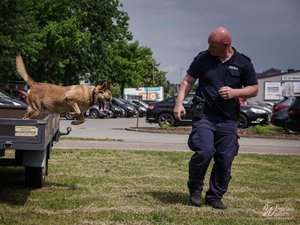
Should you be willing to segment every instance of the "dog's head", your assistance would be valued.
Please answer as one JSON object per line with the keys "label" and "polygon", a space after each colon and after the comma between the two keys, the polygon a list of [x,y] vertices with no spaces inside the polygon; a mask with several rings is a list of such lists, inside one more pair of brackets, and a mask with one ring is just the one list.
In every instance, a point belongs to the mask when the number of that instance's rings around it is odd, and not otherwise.
{"label": "dog's head", "polygon": [[106,81],[101,85],[97,85],[95,89],[96,99],[95,99],[97,103],[98,101],[99,107],[104,107],[104,103],[107,102],[108,104],[109,109],[113,108],[112,107],[112,95],[110,91],[110,83],[107,81]]}

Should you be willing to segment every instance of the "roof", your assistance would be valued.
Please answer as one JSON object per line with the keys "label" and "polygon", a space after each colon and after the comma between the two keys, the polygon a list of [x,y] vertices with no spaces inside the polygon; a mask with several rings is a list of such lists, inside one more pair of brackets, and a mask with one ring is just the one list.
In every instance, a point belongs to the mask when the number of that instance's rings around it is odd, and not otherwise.
{"label": "roof", "polygon": [[279,76],[288,75],[296,73],[299,73],[300,71],[300,70],[289,70],[286,72],[276,69],[272,68],[268,70],[263,72],[264,73],[258,73],[256,74],[257,78],[257,79],[261,79],[269,77],[274,77]]}

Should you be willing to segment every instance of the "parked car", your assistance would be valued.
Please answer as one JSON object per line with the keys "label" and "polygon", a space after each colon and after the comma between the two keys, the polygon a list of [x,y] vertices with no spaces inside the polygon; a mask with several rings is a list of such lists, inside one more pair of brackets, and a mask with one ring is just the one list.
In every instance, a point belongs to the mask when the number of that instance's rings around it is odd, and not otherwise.
{"label": "parked car", "polygon": [[121,117],[125,117],[126,115],[126,111],[122,108],[115,105],[112,105],[112,113],[111,117],[114,118]]}
{"label": "parked car", "polygon": [[255,101],[247,99],[246,101],[248,105],[252,105],[258,107],[259,107],[265,110],[269,113],[271,114],[272,112],[272,107],[270,107],[270,105],[260,101]]}
{"label": "parked car", "polygon": [[184,117],[182,117],[181,121],[177,121],[174,116],[173,111],[175,104],[176,97],[172,97],[166,98],[166,99],[159,102],[153,103],[149,103],[147,111],[146,120],[146,122],[151,123],[157,123],[161,126],[166,120],[171,126],[186,125],[191,125],[192,123],[192,116],[190,112],[190,108],[192,104],[192,101],[193,95],[188,95],[183,102],[183,105],[187,113]]}
{"label": "parked car", "polygon": [[295,97],[285,97],[285,98],[278,102],[273,105],[273,108],[270,121],[273,125],[284,128],[286,131],[287,132],[289,133],[289,129],[286,128],[286,122],[288,119],[288,110],[293,101],[294,101]]}
{"label": "parked car", "polygon": [[288,132],[289,133],[293,134],[300,133],[300,97],[296,97],[290,106],[288,110],[288,119],[286,122],[285,127]]}
{"label": "parked car", "polygon": [[148,103],[147,103],[142,100],[130,99],[132,100],[128,100],[136,104],[136,105],[140,105],[139,104],[143,106],[147,109],[148,107]]}
{"label": "parked car", "polygon": [[274,103],[272,102],[268,102],[264,101],[263,103],[267,105],[269,108],[273,109]]}
{"label": "parked car", "polygon": [[130,104],[131,105],[136,109],[139,114],[139,117],[143,117],[146,116],[147,112],[147,108],[145,107],[141,104],[139,105],[130,100],[120,99],[122,101],[126,104]]}
{"label": "parked car", "polygon": [[125,115],[125,110],[122,108],[115,105],[112,105],[112,108],[110,109],[105,108],[104,110],[99,110],[99,107],[96,105],[93,106],[92,105],[86,113],[86,115],[93,119],[100,118],[111,118],[124,117]]}
{"label": "parked car", "polygon": [[112,111],[107,109],[99,110],[99,107],[96,105],[93,106],[92,105],[86,113],[87,116],[93,119],[102,118],[110,118],[112,114]]}
{"label": "parked car", "polygon": [[240,113],[239,117],[238,126],[240,128],[246,128],[251,125],[263,124],[267,124],[269,121],[269,113],[265,110],[259,107],[251,105],[241,105],[240,108]]}
{"label": "parked car", "polygon": [[[104,110],[99,110],[99,106],[97,105],[92,105],[86,113],[85,111],[85,116],[87,116],[93,119],[100,118],[111,118],[124,117],[125,115],[125,110],[117,106],[113,105],[112,104],[112,108],[110,109],[105,108]],[[73,120],[75,115],[68,113],[65,114],[61,116],[63,116],[67,119],[69,120]]]}
{"label": "parked car", "polygon": [[116,98],[112,98],[112,105],[115,105],[124,109],[125,111],[125,117],[132,117],[137,115],[137,111],[136,111],[135,107],[129,104],[127,104]]}
{"label": "parked car", "polygon": [[28,93],[23,90],[14,88],[10,88],[0,87],[0,91],[1,90],[7,93],[11,98],[21,101],[25,103],[27,103]]}
{"label": "parked car", "polygon": [[[192,125],[192,117],[190,109],[194,95],[190,93],[183,102],[183,105],[186,111],[186,115],[182,119],[181,121],[177,121],[174,116],[173,111],[175,104],[176,97],[170,97],[162,101],[153,104],[149,104],[146,118],[146,122],[151,123],[157,123],[161,126],[166,120],[171,126],[186,125]],[[241,105],[240,115],[239,122],[239,128],[245,128],[252,124],[263,124],[268,123],[268,113],[264,110],[260,108],[253,106]]]}
{"label": "parked car", "polygon": [[269,104],[265,104],[264,102],[249,100],[250,99],[239,98],[240,102],[241,105],[254,106],[252,107],[259,108],[265,110],[268,114],[268,119],[270,122],[272,112],[272,108]]}
{"label": "parked car", "polygon": [[1,90],[0,91],[0,105],[8,105],[23,106],[27,106],[27,104],[23,102],[16,99],[11,98],[5,91]]}
{"label": "parked car", "polygon": [[148,104],[151,104],[159,102],[160,101],[154,100],[144,100],[142,101]]}

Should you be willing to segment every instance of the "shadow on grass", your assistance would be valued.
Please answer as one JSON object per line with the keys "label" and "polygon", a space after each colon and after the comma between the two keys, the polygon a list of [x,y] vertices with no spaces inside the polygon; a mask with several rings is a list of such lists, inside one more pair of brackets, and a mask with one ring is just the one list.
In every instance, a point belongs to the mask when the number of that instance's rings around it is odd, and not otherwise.
{"label": "shadow on grass", "polygon": [[0,203],[5,203],[11,205],[24,205],[27,201],[28,197],[31,193],[32,189],[25,186],[25,181],[24,168],[0,167]]}
{"label": "shadow on grass", "polygon": [[166,204],[178,204],[189,205],[188,198],[189,197],[188,193],[176,192],[163,192],[155,191],[153,192],[148,192],[147,194],[152,196],[152,197],[157,199],[163,203]]}

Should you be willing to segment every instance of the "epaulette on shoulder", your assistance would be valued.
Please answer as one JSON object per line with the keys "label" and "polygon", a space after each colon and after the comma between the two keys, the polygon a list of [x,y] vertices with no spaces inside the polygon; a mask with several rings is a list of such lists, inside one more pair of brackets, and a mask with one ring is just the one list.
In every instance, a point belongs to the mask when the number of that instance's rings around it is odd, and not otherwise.
{"label": "epaulette on shoulder", "polygon": [[247,59],[247,60],[251,62],[251,58],[242,53],[241,52],[241,56],[242,56]]}
{"label": "epaulette on shoulder", "polygon": [[198,53],[198,56],[205,54],[207,51],[202,51]]}

